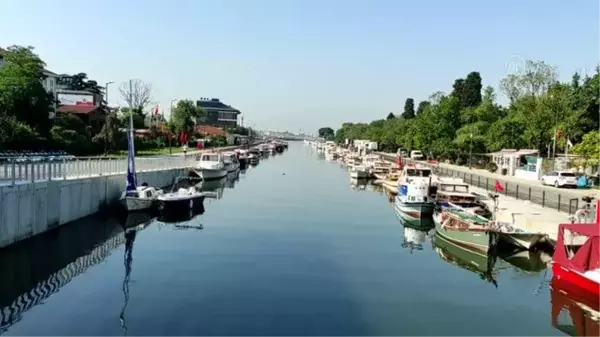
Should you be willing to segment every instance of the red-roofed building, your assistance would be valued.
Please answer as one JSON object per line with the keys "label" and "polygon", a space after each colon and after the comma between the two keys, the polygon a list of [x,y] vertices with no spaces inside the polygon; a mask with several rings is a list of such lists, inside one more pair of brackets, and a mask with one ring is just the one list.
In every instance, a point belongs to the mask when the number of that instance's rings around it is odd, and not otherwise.
{"label": "red-roofed building", "polygon": [[213,126],[207,125],[196,125],[195,128],[195,132],[203,136],[209,137],[212,136],[223,136],[228,137],[229,133],[219,128]]}

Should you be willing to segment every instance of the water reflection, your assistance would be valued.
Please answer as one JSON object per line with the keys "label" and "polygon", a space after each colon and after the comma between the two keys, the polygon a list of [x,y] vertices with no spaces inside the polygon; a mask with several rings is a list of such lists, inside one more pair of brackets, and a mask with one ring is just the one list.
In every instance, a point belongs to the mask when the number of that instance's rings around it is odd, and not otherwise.
{"label": "water reflection", "polygon": [[227,177],[217,180],[207,181],[203,181],[196,185],[196,186],[200,191],[205,192],[206,199],[221,199],[223,196],[225,186],[227,182]]}
{"label": "water reflection", "polygon": [[129,228],[125,230],[125,243],[124,260],[125,274],[122,286],[122,289],[124,297],[123,305],[119,316],[121,325],[125,335],[127,335],[127,326],[126,322],[125,313],[127,306],[129,302],[129,288],[130,278],[132,267],[133,257],[132,253],[133,251],[133,247],[138,231],[142,230],[147,227],[149,223],[144,224]]}
{"label": "water reflection", "polygon": [[600,327],[599,322],[600,318],[599,305],[599,299],[593,296],[583,293],[578,289],[572,287],[556,278],[551,279],[550,291],[551,301],[551,321],[553,327],[566,334],[573,336],[600,336]]}
{"label": "water reflection", "polygon": [[127,241],[124,231],[125,227],[134,227],[141,223],[150,223],[152,216],[140,214],[120,219],[105,219],[94,217],[88,217],[58,228],[54,230],[21,242],[3,249],[0,253],[0,268],[2,272],[0,276],[0,334],[7,331],[10,326],[19,321],[28,310],[43,302],[80,274],[85,273],[87,269],[102,262],[115,249]]}
{"label": "water reflection", "polygon": [[368,182],[368,180],[366,179],[355,179],[351,178],[350,181],[350,185],[353,190],[365,190],[367,186]]}
{"label": "water reflection", "polygon": [[226,182],[225,187],[230,188],[234,188],[236,183],[240,180],[239,179],[240,172],[238,169],[237,171],[229,173],[226,177]]}
{"label": "water reflection", "polygon": [[425,242],[429,235],[435,227],[432,218],[423,218],[416,220],[415,219],[409,220],[399,217],[400,222],[403,227],[403,237],[404,237],[402,245],[403,248],[408,248],[411,253],[415,250],[423,250],[423,243]]}
{"label": "water reflection", "polygon": [[456,244],[445,239],[436,233],[433,238],[434,249],[438,254],[442,260],[474,273],[478,274],[481,279],[492,284],[497,288],[498,286],[496,279],[498,272],[493,269],[497,259],[497,253],[494,248],[489,250],[487,255]]}

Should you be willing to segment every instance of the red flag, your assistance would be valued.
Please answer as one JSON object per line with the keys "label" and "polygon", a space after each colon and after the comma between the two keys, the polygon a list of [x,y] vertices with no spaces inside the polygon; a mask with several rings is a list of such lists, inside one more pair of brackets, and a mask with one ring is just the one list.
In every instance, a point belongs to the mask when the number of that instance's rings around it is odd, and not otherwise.
{"label": "red flag", "polygon": [[154,109],[154,115],[158,115],[159,111],[159,107],[157,104]]}
{"label": "red flag", "polygon": [[495,191],[498,192],[498,193],[503,191],[504,189],[503,185],[498,181],[496,180],[494,187]]}

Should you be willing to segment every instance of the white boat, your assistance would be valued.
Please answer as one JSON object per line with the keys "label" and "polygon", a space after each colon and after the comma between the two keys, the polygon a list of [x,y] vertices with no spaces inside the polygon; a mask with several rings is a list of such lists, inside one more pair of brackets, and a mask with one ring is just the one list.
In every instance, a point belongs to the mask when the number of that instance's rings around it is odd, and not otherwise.
{"label": "white boat", "polygon": [[251,165],[256,165],[259,163],[260,159],[258,150],[250,149],[248,153],[248,163]]}
{"label": "white boat", "polygon": [[431,170],[425,166],[405,165],[405,166],[398,180],[398,194],[395,198],[395,207],[406,218],[410,220],[416,220],[433,214],[435,204],[433,199],[429,197],[429,189],[431,182]]}
{"label": "white boat", "polygon": [[219,153],[214,152],[212,153],[204,153],[200,155],[197,159],[197,163],[194,172],[203,180],[208,180],[221,179],[227,175],[227,169],[224,160],[223,155]]}
{"label": "white boat", "polygon": [[227,173],[230,173],[235,172],[240,169],[240,164],[238,160],[237,155],[235,152],[226,152],[224,153],[223,154],[223,161],[224,159],[225,166]]}
{"label": "white boat", "polygon": [[240,150],[236,150],[237,154],[237,156],[240,166],[241,170],[242,169],[248,166],[248,152],[247,150],[239,149]]}
{"label": "white boat", "polygon": [[366,168],[366,167],[359,165],[355,165],[349,169],[350,177],[354,179],[364,179],[368,177],[368,172]]}
{"label": "white boat", "polygon": [[172,191],[168,193],[163,194],[158,197],[159,209],[164,217],[179,216],[183,214],[188,214],[190,211],[195,212],[199,210],[203,207],[203,202],[205,195],[193,186],[186,188],[180,188],[176,191]]}
{"label": "white boat", "polygon": [[150,187],[144,183],[140,186],[136,186],[135,161],[135,148],[134,150],[133,121],[130,115],[130,126],[128,134],[127,132],[128,142],[128,163],[126,177],[126,186],[125,191],[123,191],[119,200],[122,206],[128,211],[141,211],[150,209],[154,204],[158,196],[162,195],[162,190],[152,187]]}
{"label": "white boat", "polygon": [[163,194],[163,191],[160,189],[148,186],[143,184],[142,186],[138,186],[134,191],[124,191],[122,194],[120,199],[121,203],[129,212],[147,210],[152,208],[158,197]]}

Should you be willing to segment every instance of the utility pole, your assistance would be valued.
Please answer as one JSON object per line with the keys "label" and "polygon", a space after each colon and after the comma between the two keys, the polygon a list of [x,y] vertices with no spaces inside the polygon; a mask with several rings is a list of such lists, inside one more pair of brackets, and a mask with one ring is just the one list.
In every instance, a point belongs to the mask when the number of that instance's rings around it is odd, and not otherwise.
{"label": "utility pole", "polygon": [[[170,102],[170,120],[172,120],[173,112],[173,103],[177,101],[177,99],[172,99]],[[172,147],[171,142],[172,134],[171,136],[171,131],[169,128],[169,132],[168,134],[169,138],[168,143],[169,141],[169,154],[172,154]]]}
{"label": "utility pole", "polygon": [[105,83],[105,99],[107,107],[107,112],[105,117],[104,134],[104,143],[105,147],[104,152],[105,157],[107,155],[108,147],[108,127],[109,129],[108,120],[109,118],[111,113],[110,106],[108,98],[109,98],[108,93],[109,93],[108,89],[110,84],[115,83],[112,81]]}

